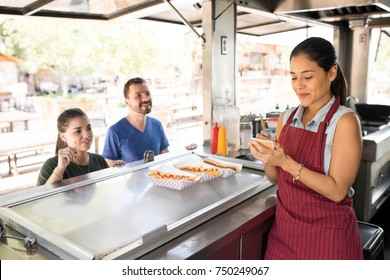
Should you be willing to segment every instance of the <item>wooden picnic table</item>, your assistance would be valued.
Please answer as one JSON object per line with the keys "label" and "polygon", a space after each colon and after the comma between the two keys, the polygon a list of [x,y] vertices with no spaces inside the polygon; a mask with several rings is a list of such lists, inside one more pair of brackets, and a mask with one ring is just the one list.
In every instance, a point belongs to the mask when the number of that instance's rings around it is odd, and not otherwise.
{"label": "wooden picnic table", "polygon": [[38,119],[38,115],[36,113],[32,113],[16,110],[15,111],[1,112],[0,113],[0,124],[9,124],[9,131],[13,133],[14,127],[14,123],[17,122],[24,122],[24,129],[27,130],[29,129],[29,121],[33,120]]}
{"label": "wooden picnic table", "polygon": [[0,92],[0,112],[3,111],[10,111],[13,106],[14,101],[14,97],[13,97],[11,92]]}

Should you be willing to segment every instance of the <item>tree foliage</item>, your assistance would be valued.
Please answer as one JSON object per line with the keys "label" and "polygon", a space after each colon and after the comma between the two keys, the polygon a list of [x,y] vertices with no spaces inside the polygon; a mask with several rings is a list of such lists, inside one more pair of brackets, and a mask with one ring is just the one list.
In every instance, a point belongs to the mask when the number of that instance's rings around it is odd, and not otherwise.
{"label": "tree foliage", "polygon": [[173,48],[165,47],[158,41],[159,37],[155,30],[140,20],[114,21],[105,21],[22,17],[17,19],[7,19],[0,24],[0,34],[7,49],[8,54],[13,55],[19,59],[19,68],[23,71],[33,74],[43,70],[53,70],[59,73],[73,76],[94,75],[106,76],[119,74],[130,75],[150,75],[156,72],[165,73],[170,69],[174,69],[177,60],[172,57],[184,55]]}

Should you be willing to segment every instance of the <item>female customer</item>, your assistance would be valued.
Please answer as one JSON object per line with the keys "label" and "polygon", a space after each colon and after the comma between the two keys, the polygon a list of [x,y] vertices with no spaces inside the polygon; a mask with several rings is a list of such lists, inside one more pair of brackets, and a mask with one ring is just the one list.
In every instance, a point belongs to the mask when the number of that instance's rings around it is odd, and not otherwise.
{"label": "female customer", "polygon": [[90,122],[86,114],[80,108],[73,108],[66,110],[60,114],[57,120],[58,135],[56,148],[55,152],[56,156],[47,160],[46,161],[41,168],[37,182],[37,186],[40,185],[54,183],[69,178],[106,168],[108,168],[108,165],[104,158],[100,155],[87,152],[91,146],[93,138],[93,133]]}
{"label": "female customer", "polygon": [[[346,97],[347,85],[343,74],[336,60],[335,50],[331,43],[321,38],[314,37],[307,39],[296,46],[290,56],[290,69],[292,87],[300,101],[300,106],[287,110],[280,116],[274,140],[275,149],[266,149],[254,141],[250,142],[250,148],[254,157],[264,162],[266,176],[272,183],[278,183],[275,221],[270,231],[265,259],[362,259],[363,257],[356,216],[352,204],[352,186],[358,171],[362,150],[362,143],[359,120],[353,112],[344,106]],[[259,137],[267,140],[270,136],[265,133]]]}

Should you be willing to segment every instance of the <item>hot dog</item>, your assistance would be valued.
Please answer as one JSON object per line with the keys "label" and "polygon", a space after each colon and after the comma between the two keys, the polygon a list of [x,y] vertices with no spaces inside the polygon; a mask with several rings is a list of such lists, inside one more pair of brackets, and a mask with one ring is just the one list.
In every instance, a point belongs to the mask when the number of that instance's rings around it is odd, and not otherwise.
{"label": "hot dog", "polygon": [[158,179],[171,180],[185,180],[194,181],[196,180],[198,176],[196,175],[192,176],[175,174],[167,172],[165,172],[157,170],[151,170],[147,175],[147,176]]}
{"label": "hot dog", "polygon": [[183,166],[178,168],[180,169],[180,170],[189,172],[198,173],[205,173],[211,176],[219,176],[221,172],[219,168],[215,167],[205,168],[207,167],[199,166]]}
{"label": "hot dog", "polygon": [[233,170],[237,172],[241,171],[240,170],[240,169],[237,165],[231,164],[227,163],[229,162],[224,162],[216,160],[214,160],[210,158],[204,158],[203,161],[208,164],[218,167],[223,168],[228,168]]}

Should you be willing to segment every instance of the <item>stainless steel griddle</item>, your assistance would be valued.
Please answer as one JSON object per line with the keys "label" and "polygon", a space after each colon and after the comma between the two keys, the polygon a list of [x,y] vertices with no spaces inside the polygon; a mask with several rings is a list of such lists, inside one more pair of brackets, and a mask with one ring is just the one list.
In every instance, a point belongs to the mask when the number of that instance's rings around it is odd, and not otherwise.
{"label": "stainless steel griddle", "polygon": [[244,166],[243,170],[228,178],[219,178],[203,183],[199,183],[182,190],[176,190],[152,185],[145,174],[160,164],[172,164],[193,155],[190,151],[177,156],[158,158],[153,162],[128,165],[121,168],[101,171],[80,178],[62,186],[43,186],[20,195],[18,199],[5,197],[0,200],[0,216],[8,225],[24,235],[34,237],[39,244],[62,259],[135,259],[252,196],[271,186],[265,177]]}

